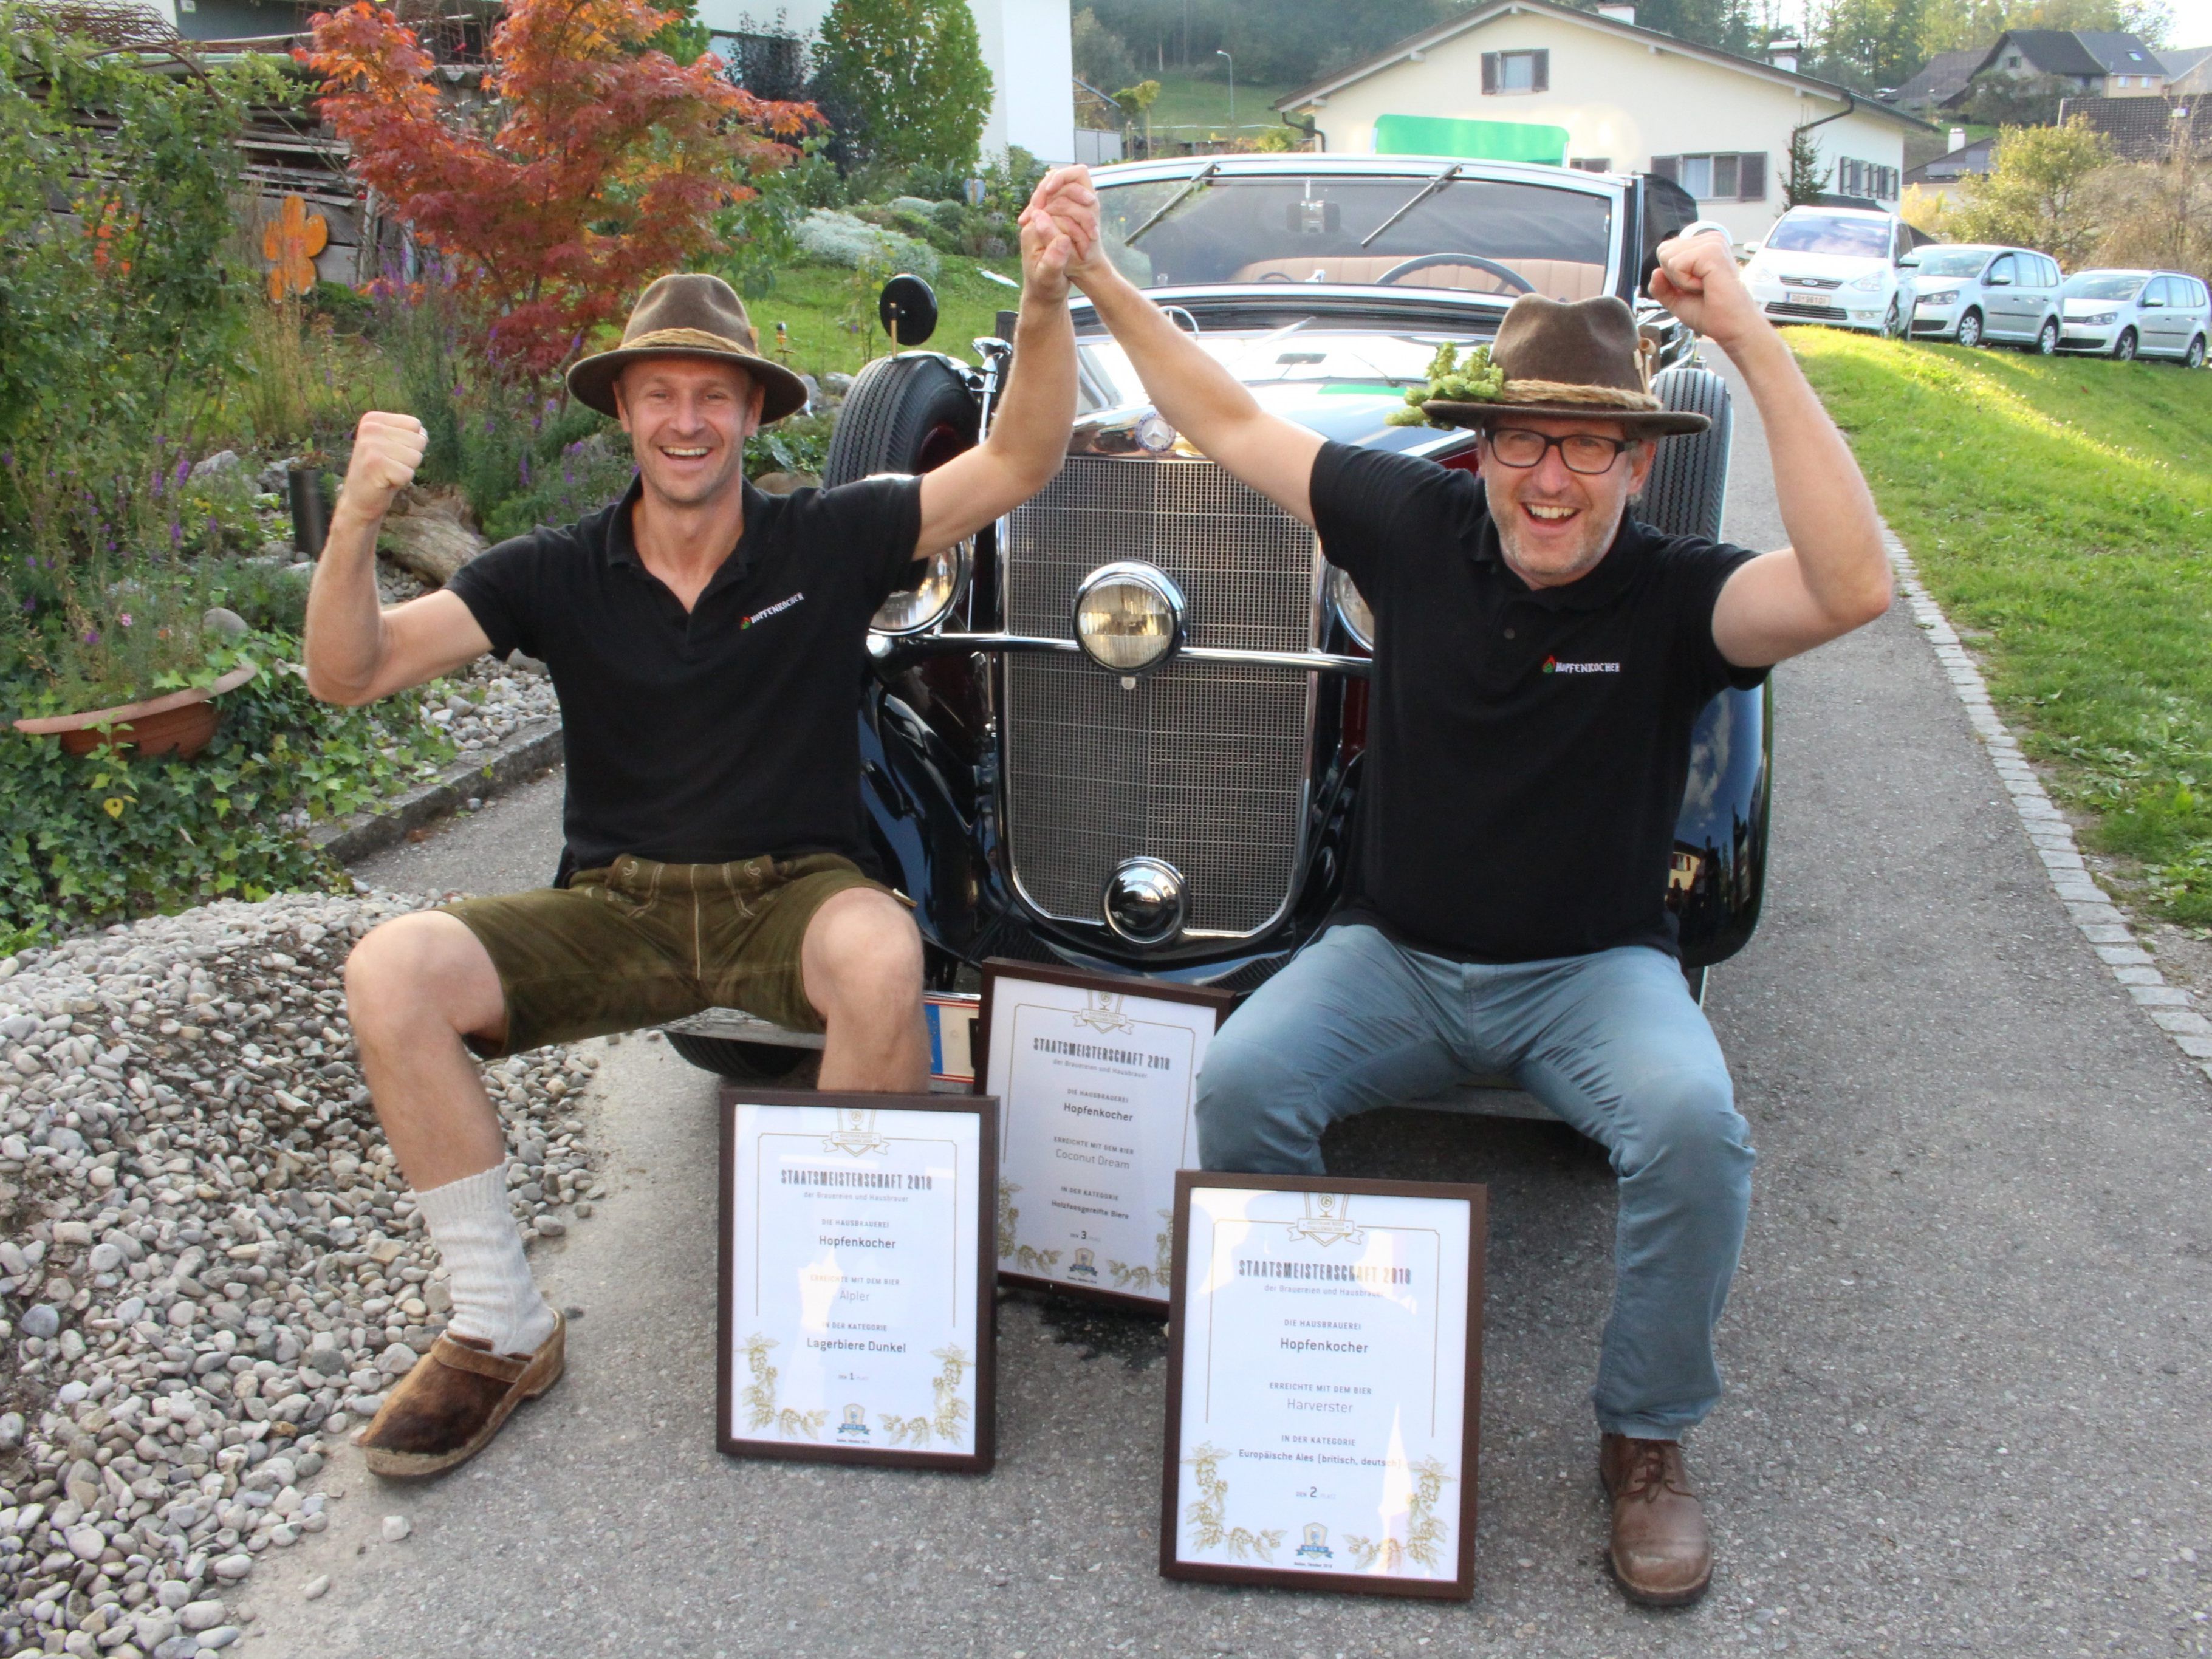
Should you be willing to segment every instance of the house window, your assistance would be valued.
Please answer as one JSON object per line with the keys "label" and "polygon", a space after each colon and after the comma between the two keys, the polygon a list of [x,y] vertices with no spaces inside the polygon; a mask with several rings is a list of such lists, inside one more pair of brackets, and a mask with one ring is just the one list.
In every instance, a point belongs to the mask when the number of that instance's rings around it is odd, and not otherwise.
{"label": "house window", "polygon": [[1766,199],[1766,152],[1654,156],[1650,171],[1675,182],[1699,201],[1719,200],[1759,201]]}
{"label": "house window", "polygon": [[2015,53],[2008,56],[2004,61],[2004,66],[2008,69],[2019,69],[2021,65],[2021,58],[2019,54]]}
{"label": "house window", "polygon": [[1548,90],[1548,50],[1486,52],[1481,56],[1482,90],[1485,94],[1541,93]]}
{"label": "house window", "polygon": [[1840,193],[1882,199],[1895,199],[1899,192],[1900,176],[1897,169],[1850,158],[1838,158],[1836,168],[1837,189]]}
{"label": "house window", "polygon": [[1569,167],[1573,169],[1593,173],[1606,173],[1611,170],[1610,157],[1577,157],[1570,159]]}

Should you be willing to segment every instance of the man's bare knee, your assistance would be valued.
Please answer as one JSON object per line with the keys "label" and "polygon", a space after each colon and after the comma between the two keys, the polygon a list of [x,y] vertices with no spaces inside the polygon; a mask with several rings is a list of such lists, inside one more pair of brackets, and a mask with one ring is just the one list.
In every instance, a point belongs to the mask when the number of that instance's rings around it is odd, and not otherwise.
{"label": "man's bare knee", "polygon": [[466,926],[450,915],[427,910],[395,918],[375,927],[356,945],[345,965],[345,982],[349,1014],[357,1035],[366,1040],[431,1024],[470,1035],[495,1034],[505,1027],[504,1000],[497,973],[483,945]]}
{"label": "man's bare knee", "polygon": [[872,890],[854,889],[836,896],[821,907],[810,925],[802,950],[807,993],[819,1008],[827,1002],[873,1003],[920,997],[923,965],[920,935],[912,917],[894,898]]}

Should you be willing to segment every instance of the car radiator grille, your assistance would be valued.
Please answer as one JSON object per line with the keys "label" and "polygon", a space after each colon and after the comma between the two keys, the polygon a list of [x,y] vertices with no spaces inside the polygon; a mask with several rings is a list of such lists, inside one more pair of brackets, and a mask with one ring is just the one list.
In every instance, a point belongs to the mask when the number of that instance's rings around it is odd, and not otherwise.
{"label": "car radiator grille", "polygon": [[[1007,843],[1013,874],[1031,902],[1054,918],[1099,923],[1103,884],[1123,860],[1143,854],[1167,860],[1184,874],[1189,900],[1186,930],[1245,935],[1263,927],[1285,902],[1294,877],[1304,807],[1312,684],[1308,672],[1179,659],[1125,690],[1119,678],[1078,655],[1014,653],[1006,657],[1004,731]],[[1114,560],[1145,560],[1170,575],[1186,595],[1190,645],[1293,651],[1310,649],[1316,556],[1312,532],[1210,461],[1071,457],[1054,483],[1010,517],[1002,578],[1007,628],[1015,633],[1070,639],[1073,592],[1089,571]]]}
{"label": "car radiator grille", "polygon": [[1767,303],[1766,309],[1771,315],[1822,320],[1843,320],[1847,313],[1843,307],[1813,300],[1788,299]]}

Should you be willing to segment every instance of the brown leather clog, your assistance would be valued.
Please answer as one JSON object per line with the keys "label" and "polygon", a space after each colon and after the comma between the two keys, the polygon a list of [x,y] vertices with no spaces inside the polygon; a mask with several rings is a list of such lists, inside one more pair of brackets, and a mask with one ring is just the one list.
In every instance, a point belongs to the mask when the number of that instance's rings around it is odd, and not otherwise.
{"label": "brown leather clog", "polygon": [[421,1478],[440,1474],[468,1460],[489,1443],[517,1407],[545,1393],[562,1376],[565,1362],[565,1319],[556,1313],[554,1330],[532,1355],[496,1356],[471,1340],[441,1335],[407,1376],[396,1384],[370,1424],[357,1438],[371,1472],[390,1479]]}

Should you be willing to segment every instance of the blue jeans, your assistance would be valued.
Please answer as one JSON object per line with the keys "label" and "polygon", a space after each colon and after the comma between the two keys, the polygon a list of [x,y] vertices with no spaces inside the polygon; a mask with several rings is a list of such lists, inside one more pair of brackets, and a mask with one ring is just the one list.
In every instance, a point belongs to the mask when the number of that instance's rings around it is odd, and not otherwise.
{"label": "blue jeans", "polygon": [[1712,1338],[1738,1260],[1748,1210],[1753,1154],[1722,1053],[1675,961],[1655,949],[1627,946],[1586,956],[1504,965],[1467,964],[1401,948],[1370,926],[1338,925],[1309,945],[1228,1021],[1207,1050],[1196,1103],[1201,1163],[1206,1170],[1291,1174],[1323,1173],[1318,1139],[1334,1121],[1439,1092],[1470,1074],[1510,1075],[1567,1123],[1607,1148],[1619,1182],[1615,1288],[1592,1401],[1602,1431],[1672,1440],[1708,1414],[1722,1392]]}

